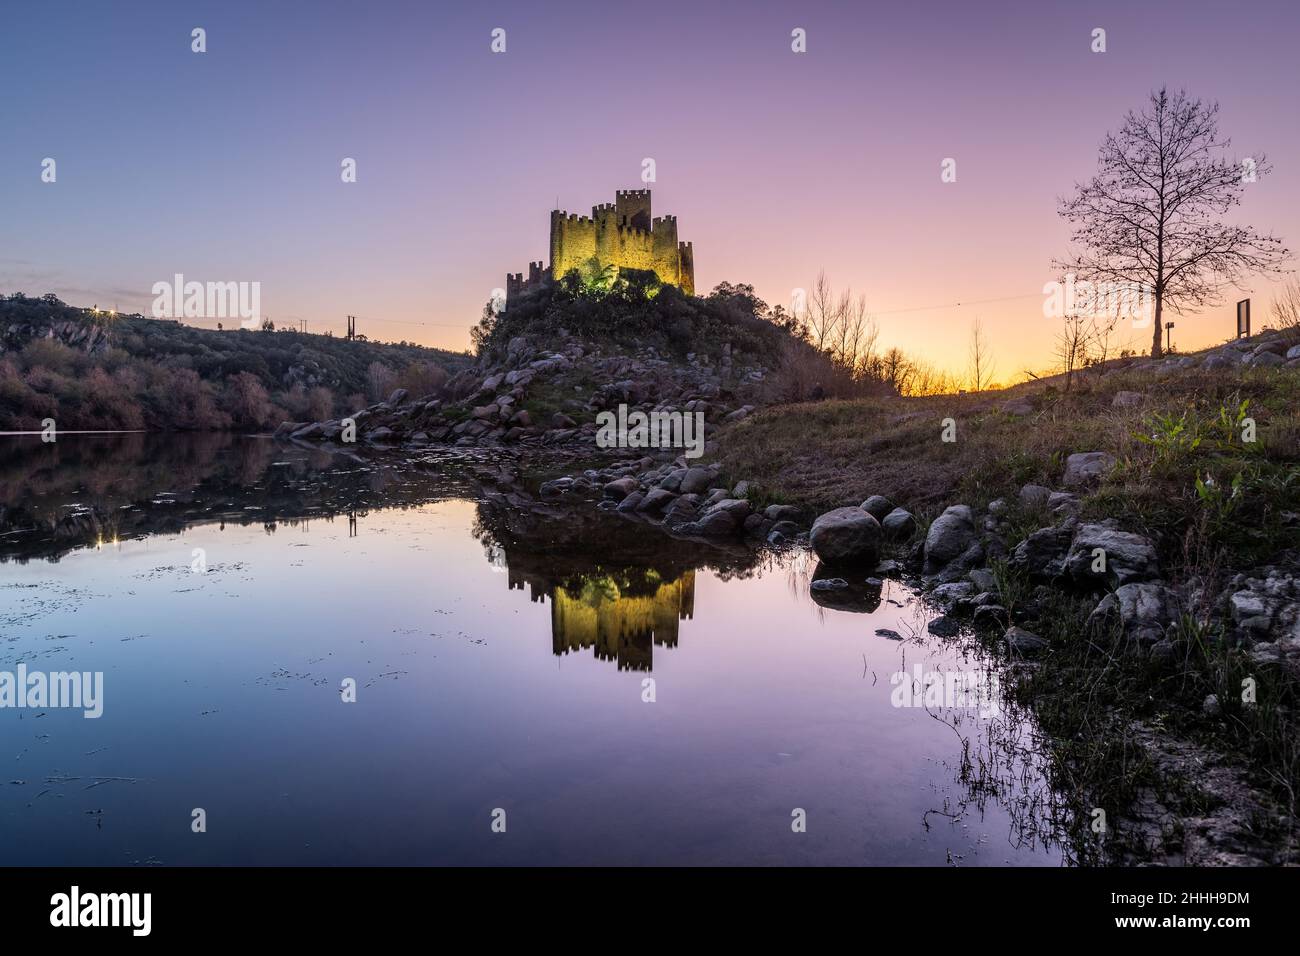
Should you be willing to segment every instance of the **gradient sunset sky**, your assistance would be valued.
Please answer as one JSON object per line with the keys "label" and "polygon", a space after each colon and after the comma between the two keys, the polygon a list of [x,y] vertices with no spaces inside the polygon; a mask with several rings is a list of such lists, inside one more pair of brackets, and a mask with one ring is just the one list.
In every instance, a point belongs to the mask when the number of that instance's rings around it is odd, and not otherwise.
{"label": "gradient sunset sky", "polygon": [[[1221,127],[1237,156],[1266,154],[1275,172],[1249,187],[1239,218],[1300,247],[1300,2],[1174,2],[684,3],[176,2],[40,2],[1,7],[0,292],[54,293],[75,304],[148,312],[153,284],[178,272],[195,281],[260,281],[263,311],[278,322],[307,319],[309,331],[342,330],[349,312],[370,337],[464,349],[490,291],[531,260],[546,259],[549,209],[586,213],[622,188],[639,188],[642,158],[655,158],[654,214],[677,214],[681,238],[694,242],[697,288],[750,281],[767,301],[784,304],[824,268],[832,284],[865,292],[885,345],[896,345],[949,369],[964,366],[971,320],[982,317],[1004,381],[1049,365],[1054,323],[1042,315],[1042,287],[1069,246],[1055,201],[1094,170],[1099,141],[1162,83],[1221,104]],[[1174,344],[1189,350],[1232,335],[1234,292],[1217,307],[1175,319]],[[1259,279],[1251,285],[1257,327],[1277,286]],[[790,52],[792,28],[807,29],[808,53]],[[342,158],[357,159],[358,183],[340,182]],[[192,28],[206,28],[208,53],[190,52]],[[40,182],[43,158],[57,159],[58,183]],[[507,53],[489,51],[492,28],[507,30]],[[957,159],[957,183],[940,182],[943,158]],[[1089,51],[1094,27],[1107,30],[1107,53]],[[1130,333],[1138,349],[1149,346],[1149,329]]]}

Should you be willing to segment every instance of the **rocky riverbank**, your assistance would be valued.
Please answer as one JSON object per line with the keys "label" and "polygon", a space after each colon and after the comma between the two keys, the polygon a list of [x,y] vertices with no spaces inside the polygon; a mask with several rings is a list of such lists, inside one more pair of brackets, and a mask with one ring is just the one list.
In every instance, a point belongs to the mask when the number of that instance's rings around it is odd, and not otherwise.
{"label": "rocky riverbank", "polygon": [[[1300,671],[1300,563],[1292,554],[1287,562],[1234,576],[1219,590],[1198,579],[1173,581],[1163,571],[1155,541],[1112,520],[1083,519],[1083,498],[1115,460],[1101,452],[1075,454],[1066,461],[1066,489],[1026,483],[1015,499],[996,499],[980,509],[962,503],[946,507],[920,535],[917,518],[881,495],[869,495],[860,505],[824,512],[809,525],[799,507],[751,502],[752,482],[723,482],[719,466],[640,460],[546,481],[539,489],[540,500],[601,496],[596,507],[659,527],[669,535],[766,546],[808,545],[820,560],[809,589],[814,602],[842,610],[869,609],[877,604],[882,577],[904,575],[921,585],[938,612],[927,622],[930,633],[945,639],[972,631],[1004,653],[1015,690],[1031,703],[1064,674],[1082,694],[1110,668],[1130,668],[1161,681],[1178,680],[1198,642],[1209,642],[1214,653],[1241,655],[1251,676],[1234,699],[1206,692],[1194,709],[1209,730],[1254,708],[1275,706],[1250,690],[1259,682],[1290,683]],[[1130,761],[1145,768],[1131,797],[1120,802],[1086,780],[1073,810],[1083,815],[1102,808],[1119,836],[1099,859],[1137,863],[1274,865],[1300,862],[1294,817],[1237,756],[1199,742],[1207,728],[1159,726],[1151,720],[1127,722],[1120,738]],[[1049,730],[1067,754],[1083,729],[1053,724]],[[1080,648],[1096,657],[1091,667],[1079,665]]]}

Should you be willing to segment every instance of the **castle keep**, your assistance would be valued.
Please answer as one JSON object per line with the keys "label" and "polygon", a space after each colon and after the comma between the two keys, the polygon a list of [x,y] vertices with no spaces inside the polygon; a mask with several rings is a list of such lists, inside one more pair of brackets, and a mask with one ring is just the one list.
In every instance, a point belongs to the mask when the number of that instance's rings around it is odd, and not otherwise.
{"label": "castle keep", "polygon": [[661,282],[677,286],[690,296],[694,294],[693,250],[691,242],[678,242],[676,216],[651,217],[651,190],[617,190],[615,202],[594,206],[590,217],[553,210],[550,219],[550,267],[544,270],[541,262],[530,263],[527,280],[522,273],[506,275],[507,303],[525,290],[576,269],[585,277],[597,275],[607,267],[654,271]]}

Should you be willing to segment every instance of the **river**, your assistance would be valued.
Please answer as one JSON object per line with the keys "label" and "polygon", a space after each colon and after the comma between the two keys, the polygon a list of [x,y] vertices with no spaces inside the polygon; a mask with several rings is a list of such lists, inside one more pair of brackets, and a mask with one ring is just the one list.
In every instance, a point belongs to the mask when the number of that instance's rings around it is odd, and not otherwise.
{"label": "river", "polygon": [[[911,587],[897,579],[824,597],[809,590],[815,563],[802,548],[777,553],[673,539],[656,528],[582,504],[530,512],[482,479],[493,458],[440,455],[371,457],[277,444],[265,438],[135,434],[5,438],[0,446],[0,671],[102,673],[100,717],[71,707],[0,706],[0,863],[25,865],[366,864],[607,864],[1060,865],[1070,859],[1032,718],[1000,697],[997,665],[968,637],[941,639],[925,633],[927,610]],[[905,692],[950,673],[983,690],[931,699]]]}

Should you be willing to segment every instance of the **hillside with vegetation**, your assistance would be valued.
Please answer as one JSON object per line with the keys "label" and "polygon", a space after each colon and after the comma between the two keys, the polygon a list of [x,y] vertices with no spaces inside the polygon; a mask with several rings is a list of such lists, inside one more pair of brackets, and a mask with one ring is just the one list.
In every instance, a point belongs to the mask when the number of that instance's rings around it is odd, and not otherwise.
{"label": "hillside with vegetation", "polygon": [[348,413],[399,388],[431,393],[471,361],[468,356],[406,343],[388,344],[269,328],[206,330],[171,321],[102,312],[67,305],[51,294],[36,298],[17,293],[0,298],[0,430],[40,430],[43,419],[55,419],[60,430],[265,430],[287,419],[319,419]]}

